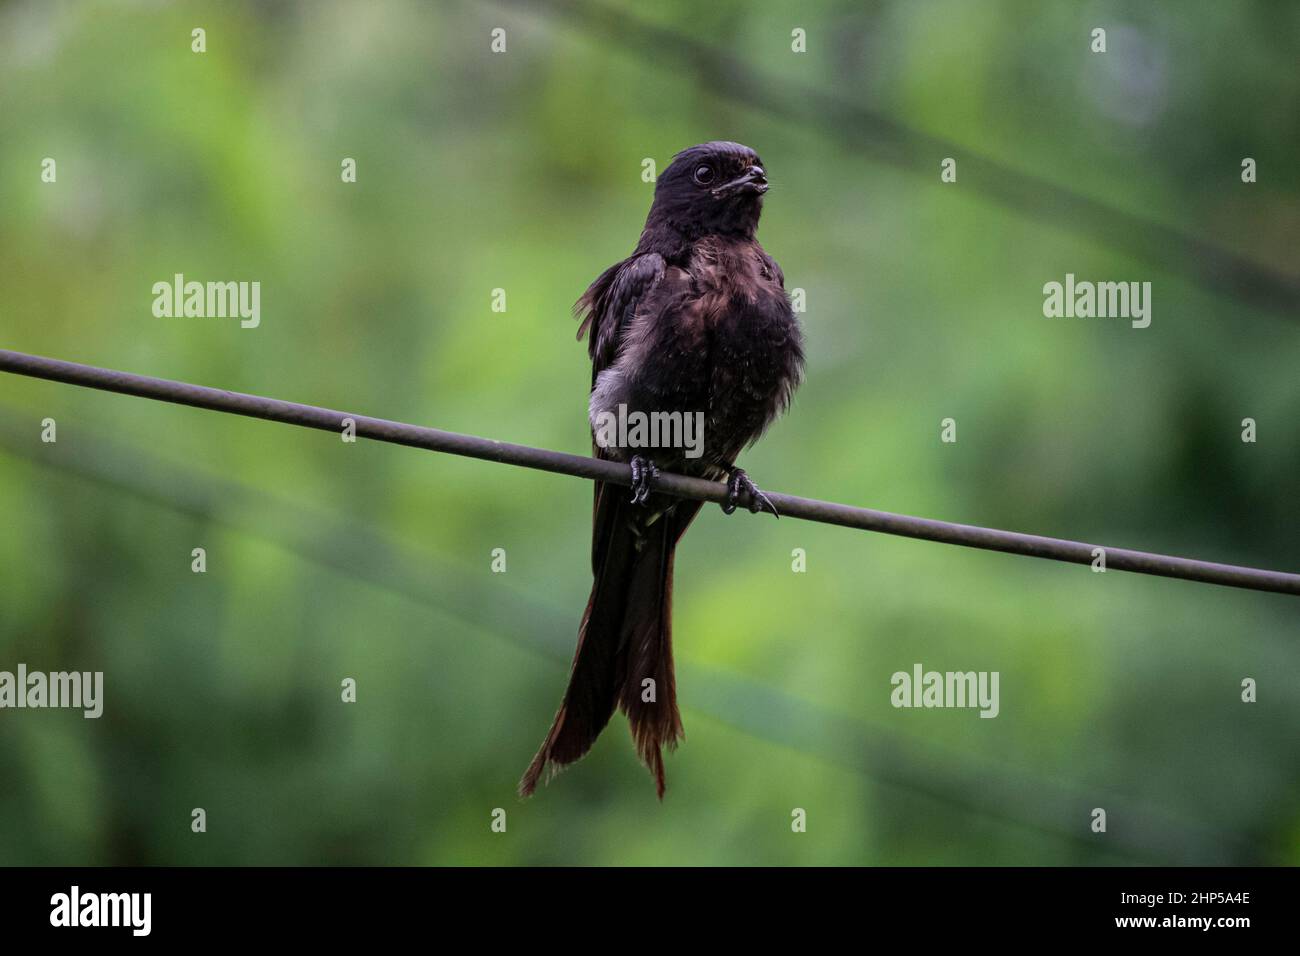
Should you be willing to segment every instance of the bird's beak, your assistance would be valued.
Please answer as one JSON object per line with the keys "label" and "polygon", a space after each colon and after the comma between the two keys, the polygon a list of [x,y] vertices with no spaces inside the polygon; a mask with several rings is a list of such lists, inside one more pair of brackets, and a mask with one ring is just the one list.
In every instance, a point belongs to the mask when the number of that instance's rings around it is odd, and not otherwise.
{"label": "bird's beak", "polygon": [[769,187],[764,170],[761,166],[753,165],[746,170],[740,177],[717,187],[712,191],[715,197],[729,195],[744,192],[760,195],[768,191]]}

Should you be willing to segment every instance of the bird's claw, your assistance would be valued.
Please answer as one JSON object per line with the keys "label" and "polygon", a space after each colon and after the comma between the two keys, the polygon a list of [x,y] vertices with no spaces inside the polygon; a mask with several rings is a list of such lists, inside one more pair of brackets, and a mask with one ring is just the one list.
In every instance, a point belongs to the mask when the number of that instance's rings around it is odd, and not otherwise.
{"label": "bird's claw", "polygon": [[740,502],[742,491],[748,496],[748,508],[752,513],[769,512],[779,519],[779,512],[770,500],[749,478],[743,469],[736,468],[731,470],[727,483],[728,495],[727,501],[720,506],[727,516],[733,513]]}
{"label": "bird's claw", "polygon": [[648,459],[641,456],[634,456],[630,462],[633,495],[630,501],[634,504],[644,504],[647,500],[652,489],[653,483],[659,476],[659,469]]}

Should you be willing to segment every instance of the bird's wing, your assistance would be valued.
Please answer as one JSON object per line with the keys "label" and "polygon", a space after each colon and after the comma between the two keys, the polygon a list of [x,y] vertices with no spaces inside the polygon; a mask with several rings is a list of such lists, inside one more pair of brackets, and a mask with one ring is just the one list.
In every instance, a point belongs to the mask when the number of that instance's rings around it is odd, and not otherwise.
{"label": "bird's wing", "polygon": [[583,320],[577,335],[579,339],[590,330],[588,349],[593,363],[593,385],[597,374],[614,362],[622,336],[641,301],[665,273],[665,260],[659,253],[647,253],[628,258],[608,268],[594,281],[575,305],[575,311]]}
{"label": "bird's wing", "polygon": [[[591,285],[575,305],[575,311],[583,320],[578,333],[579,339],[590,330],[588,349],[592,362],[592,386],[600,372],[615,362],[623,335],[641,303],[663,276],[666,260],[656,252],[629,257],[605,270]],[[592,557],[594,573],[599,573],[609,551],[611,535],[634,515],[626,504],[628,493],[622,486],[608,486],[599,481],[594,483]],[[597,444],[593,437],[593,456],[600,458],[610,458],[608,451]]]}

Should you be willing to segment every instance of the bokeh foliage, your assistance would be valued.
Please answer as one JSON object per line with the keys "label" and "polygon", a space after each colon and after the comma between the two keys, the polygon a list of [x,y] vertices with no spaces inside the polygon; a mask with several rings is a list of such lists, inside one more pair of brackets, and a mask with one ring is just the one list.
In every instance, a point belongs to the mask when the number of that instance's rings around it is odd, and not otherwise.
{"label": "bokeh foliage", "polygon": [[[590,490],[578,481],[5,376],[0,378],[0,668],[104,670],[108,696],[101,721],[66,712],[0,712],[0,863],[887,863],[1297,862],[1300,858],[1300,651],[1295,599],[1128,575],[706,510],[678,553],[675,633],[689,741],[669,762],[669,796],[660,806],[617,718],[590,758],[523,805],[512,789],[553,714],[587,587]],[[570,451],[585,450],[588,367],[568,307],[595,274],[631,250],[650,197],[640,162],[718,137],[754,145],[774,180],[759,238],[808,297],[809,376],[790,413],[744,461],[764,487],[934,517],[1297,571],[1299,339],[1296,310],[1258,308],[1201,279],[1195,260],[1153,265],[1078,230],[1066,210],[1012,211],[972,180],[941,186],[938,154],[918,168],[861,155],[810,112],[805,122],[736,101],[700,70],[642,56],[585,29],[571,7],[442,3],[30,3],[0,4],[0,343],[5,347]],[[1273,3],[673,3],[614,7],[717,49],[784,83],[809,85],[1083,195],[1205,239],[1296,280],[1300,9]],[[1000,670],[1002,715],[891,709],[888,677],[918,661],[935,670]],[[1154,283],[1153,325],[1043,319],[1041,286],[1064,275]],[[263,324],[152,317],[150,286],[174,275],[261,281]],[[1113,808],[1106,837],[1086,831],[1091,807]],[[1088,31],[1108,27],[1110,53],[1089,54]],[[508,809],[508,835],[489,833],[491,808]],[[338,702],[342,677],[358,679],[359,703]],[[1238,702],[1245,676],[1260,681],[1259,704]],[[1259,183],[1240,183],[1241,157],[1259,161]],[[507,29],[508,53],[488,53],[491,28]],[[38,443],[43,417],[58,421],[58,444]],[[189,833],[194,806],[207,808],[209,833]],[[1259,421],[1258,444],[1238,440],[1244,416]],[[808,810],[808,833],[790,833],[791,808]],[[358,160],[358,183],[340,183],[342,157]],[[194,546],[208,549],[208,573],[189,572]],[[808,53],[789,52],[794,26],[808,30]],[[808,573],[790,573],[791,549],[807,549]],[[208,53],[189,52],[193,27],[207,29]],[[958,420],[957,444],[937,440],[946,416]],[[38,179],[45,156],[57,158],[58,184]],[[508,573],[488,571],[496,547],[507,549]],[[489,310],[493,288],[507,289],[507,312]]]}

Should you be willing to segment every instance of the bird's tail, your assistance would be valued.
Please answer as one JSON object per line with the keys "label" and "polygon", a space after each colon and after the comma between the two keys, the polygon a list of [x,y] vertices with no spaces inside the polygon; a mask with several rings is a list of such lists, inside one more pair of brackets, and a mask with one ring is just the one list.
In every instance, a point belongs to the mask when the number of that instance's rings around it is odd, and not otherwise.
{"label": "bird's tail", "polygon": [[521,796],[531,795],[549,766],[551,774],[586,755],[618,706],[627,714],[638,753],[655,778],[660,798],[665,789],[662,747],[674,748],[684,734],[677,706],[671,643],[671,599],[673,556],[677,541],[699,504],[681,502],[690,515],[669,512],[647,522],[649,511],[626,502],[626,490],[612,485],[598,497],[593,552],[594,583],[580,628],[569,684],[549,732],[518,785]]}

